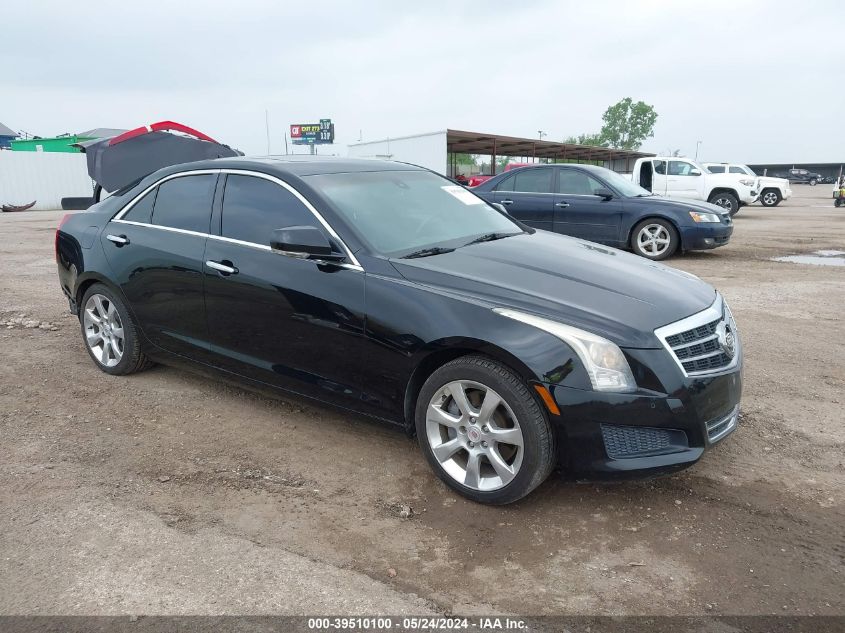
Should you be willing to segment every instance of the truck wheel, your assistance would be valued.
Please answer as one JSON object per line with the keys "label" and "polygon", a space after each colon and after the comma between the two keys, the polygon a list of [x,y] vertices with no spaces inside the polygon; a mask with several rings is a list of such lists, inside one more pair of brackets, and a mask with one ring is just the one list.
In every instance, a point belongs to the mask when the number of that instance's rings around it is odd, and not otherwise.
{"label": "truck wheel", "polygon": [[763,191],[760,199],[763,206],[768,207],[773,207],[778,205],[782,199],[780,193],[775,189],[767,189]]}
{"label": "truck wheel", "polygon": [[657,261],[668,258],[677,250],[679,243],[678,233],[672,224],[664,219],[652,218],[641,222],[632,230],[631,243],[632,249],[636,254],[649,259]]}
{"label": "truck wheel", "polygon": [[730,215],[735,215],[739,209],[739,204],[737,198],[732,194],[725,192],[721,192],[712,195],[709,199],[708,202],[724,208],[729,211]]}

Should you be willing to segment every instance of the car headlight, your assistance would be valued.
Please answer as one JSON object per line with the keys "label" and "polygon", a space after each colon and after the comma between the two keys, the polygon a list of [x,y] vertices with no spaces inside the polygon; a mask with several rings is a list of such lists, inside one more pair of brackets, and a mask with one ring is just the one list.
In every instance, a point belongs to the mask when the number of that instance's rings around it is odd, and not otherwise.
{"label": "car headlight", "polygon": [[530,325],[554,335],[572,347],[579,357],[589,377],[594,390],[608,392],[631,392],[637,389],[636,383],[627,360],[619,347],[607,339],[583,330],[541,317],[505,308],[494,308],[495,313]]}
{"label": "car headlight", "polygon": [[718,223],[721,221],[720,216],[714,213],[704,212],[689,211],[690,216],[694,222],[699,223]]}
{"label": "car headlight", "polygon": [[746,186],[751,187],[756,183],[753,179],[740,179],[740,183]]}

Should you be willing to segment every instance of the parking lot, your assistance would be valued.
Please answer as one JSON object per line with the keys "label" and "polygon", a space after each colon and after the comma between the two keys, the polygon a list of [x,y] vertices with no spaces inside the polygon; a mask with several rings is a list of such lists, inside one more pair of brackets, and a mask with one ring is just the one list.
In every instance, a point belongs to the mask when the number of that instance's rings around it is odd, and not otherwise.
{"label": "parking lot", "polygon": [[845,381],[845,267],[772,262],[773,257],[845,248],[845,210],[832,207],[829,186],[794,186],[795,197],[774,209],[747,206],[736,216],[733,240],[725,248],[675,257],[667,263],[702,277],[724,293],[738,322],[745,349],[743,416],[738,430],[691,469],[666,479],[611,485],[578,484],[553,477],[526,499],[507,508],[476,505],[454,494],[435,478],[413,441],[397,431],[301,400],[274,398],[180,370],[161,367],[122,379],[103,374],[90,360],[56,281],[53,235],[62,212],[0,213],[0,505],[0,614],[402,613],[659,614],[841,614],[845,609],[842,588],[845,578],[843,416]]}

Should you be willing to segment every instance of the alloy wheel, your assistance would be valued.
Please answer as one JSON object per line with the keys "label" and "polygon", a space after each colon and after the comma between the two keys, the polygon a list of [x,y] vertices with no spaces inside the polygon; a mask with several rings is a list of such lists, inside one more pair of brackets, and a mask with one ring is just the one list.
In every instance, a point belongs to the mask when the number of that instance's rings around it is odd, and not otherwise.
{"label": "alloy wheel", "polygon": [[764,205],[769,206],[773,206],[778,202],[778,197],[776,193],[772,192],[767,192],[763,194],[763,200]]}
{"label": "alloy wheel", "polygon": [[717,205],[730,211],[733,211],[733,202],[728,198],[719,196],[713,199],[713,204]]}
{"label": "alloy wheel", "polygon": [[102,365],[106,367],[114,367],[119,363],[124,353],[125,343],[123,325],[118,311],[109,298],[100,294],[92,294],[84,306],[83,322],[87,344],[93,356]]}
{"label": "alloy wheel", "polygon": [[671,237],[666,227],[656,223],[644,226],[640,231],[637,237],[638,245],[641,251],[651,256],[659,256],[666,252],[670,245],[671,241]]}
{"label": "alloy wheel", "polygon": [[426,436],[433,455],[444,471],[457,482],[475,491],[493,491],[507,486],[519,472],[524,457],[524,441],[522,431],[514,413],[502,397],[492,389],[478,382],[461,380],[449,382],[438,390],[431,399],[426,410]]}

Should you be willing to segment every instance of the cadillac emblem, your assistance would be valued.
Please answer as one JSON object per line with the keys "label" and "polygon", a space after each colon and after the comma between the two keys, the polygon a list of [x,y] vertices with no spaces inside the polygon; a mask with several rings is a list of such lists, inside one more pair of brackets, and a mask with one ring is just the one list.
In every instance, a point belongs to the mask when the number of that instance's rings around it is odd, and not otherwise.
{"label": "cadillac emblem", "polygon": [[730,325],[723,321],[718,326],[716,331],[717,339],[722,350],[729,358],[733,358],[736,352],[736,337]]}

